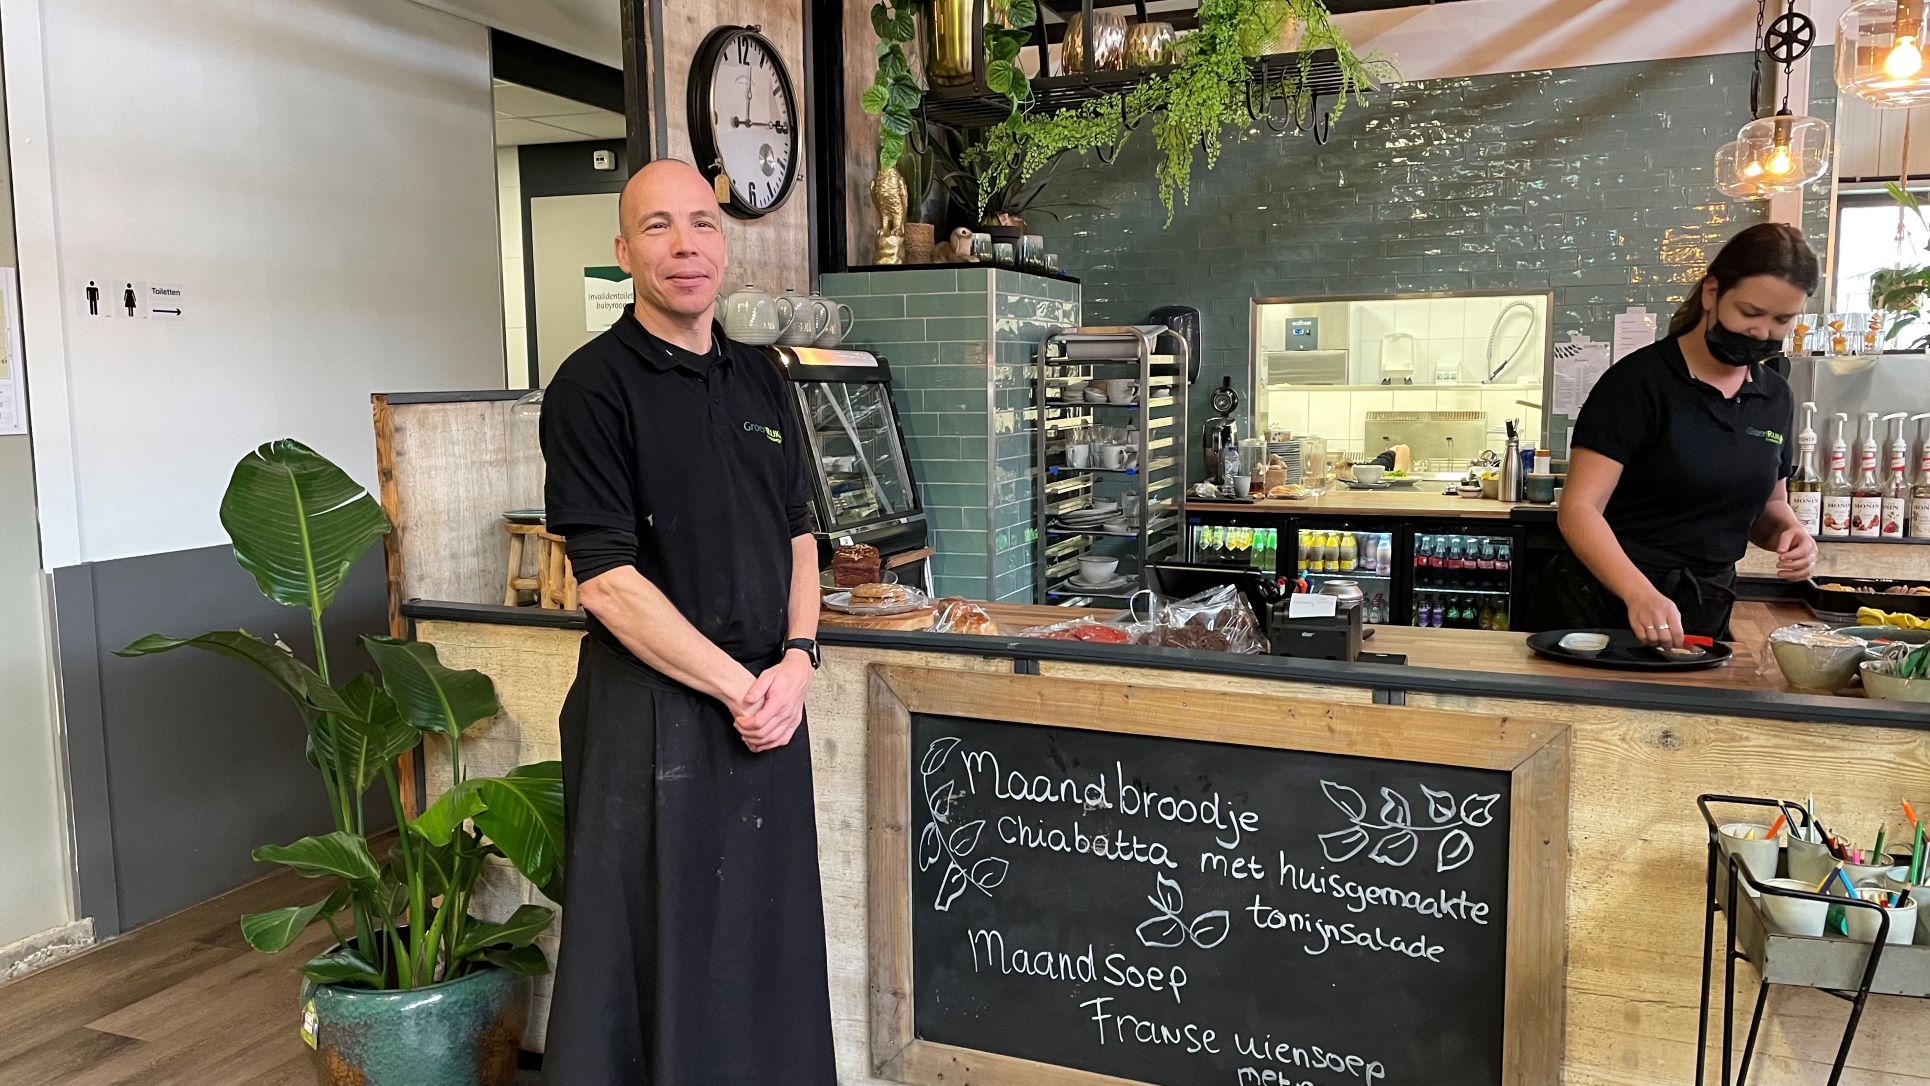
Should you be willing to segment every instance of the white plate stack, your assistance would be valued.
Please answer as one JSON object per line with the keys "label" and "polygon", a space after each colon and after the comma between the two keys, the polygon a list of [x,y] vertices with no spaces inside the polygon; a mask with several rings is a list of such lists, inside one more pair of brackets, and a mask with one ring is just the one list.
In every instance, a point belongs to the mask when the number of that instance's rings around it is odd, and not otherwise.
{"label": "white plate stack", "polygon": [[1272,457],[1279,457],[1286,465],[1286,483],[1299,483],[1302,477],[1301,446],[1300,440],[1291,440],[1268,442],[1267,449],[1270,464]]}

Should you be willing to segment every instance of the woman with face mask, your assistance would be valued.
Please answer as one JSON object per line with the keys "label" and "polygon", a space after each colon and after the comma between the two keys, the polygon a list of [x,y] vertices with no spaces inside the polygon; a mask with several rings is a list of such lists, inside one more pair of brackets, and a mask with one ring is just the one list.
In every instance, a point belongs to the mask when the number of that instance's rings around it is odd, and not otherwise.
{"label": "woman with face mask", "polygon": [[1534,628],[1605,628],[1626,623],[1646,645],[1680,646],[1686,634],[1728,639],[1736,563],[1751,542],[1778,555],[1778,577],[1796,582],[1809,576],[1817,550],[1787,501],[1786,481],[1792,473],[1794,400],[1787,381],[1770,367],[1820,279],[1817,258],[1797,229],[1779,223],[1746,229],[1726,244],[1670,322],[1667,337],[1616,362],[1591,391],[1574,426],[1558,522],[1569,549],[1537,579],[1529,612]]}

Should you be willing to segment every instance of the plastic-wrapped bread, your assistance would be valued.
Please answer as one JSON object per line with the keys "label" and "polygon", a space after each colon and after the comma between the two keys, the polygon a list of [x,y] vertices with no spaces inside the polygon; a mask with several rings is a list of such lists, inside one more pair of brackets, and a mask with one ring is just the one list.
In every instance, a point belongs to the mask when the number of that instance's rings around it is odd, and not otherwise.
{"label": "plastic-wrapped bread", "polygon": [[968,634],[995,635],[1001,633],[996,624],[982,607],[961,597],[948,597],[940,600],[932,623],[927,631]]}

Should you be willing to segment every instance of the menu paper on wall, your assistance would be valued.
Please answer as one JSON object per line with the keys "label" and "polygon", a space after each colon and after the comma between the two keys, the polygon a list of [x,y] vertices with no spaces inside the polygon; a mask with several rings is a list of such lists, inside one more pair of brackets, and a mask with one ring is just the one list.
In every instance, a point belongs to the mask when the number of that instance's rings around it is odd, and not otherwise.
{"label": "menu paper on wall", "polygon": [[25,390],[22,378],[22,346],[17,273],[13,267],[0,267],[0,320],[4,320],[4,329],[0,331],[0,435],[17,435],[27,433]]}
{"label": "menu paper on wall", "polygon": [[1612,342],[1611,361],[1617,361],[1638,350],[1654,343],[1656,339],[1656,316],[1644,308],[1632,307],[1615,316]]}
{"label": "menu paper on wall", "polygon": [[1576,333],[1568,343],[1556,344],[1554,351],[1554,387],[1549,407],[1552,412],[1572,417],[1577,416],[1589,393],[1610,364],[1611,349],[1609,344],[1584,338]]}

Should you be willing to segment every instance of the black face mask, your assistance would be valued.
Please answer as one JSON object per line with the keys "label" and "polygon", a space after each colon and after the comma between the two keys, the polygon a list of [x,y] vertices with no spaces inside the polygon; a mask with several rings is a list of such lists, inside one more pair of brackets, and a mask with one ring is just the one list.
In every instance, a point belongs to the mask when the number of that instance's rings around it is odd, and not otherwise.
{"label": "black face mask", "polygon": [[1782,341],[1761,339],[1730,330],[1718,319],[1712,319],[1705,336],[1705,342],[1712,356],[1719,362],[1736,367],[1741,367],[1765,362],[1784,353]]}

